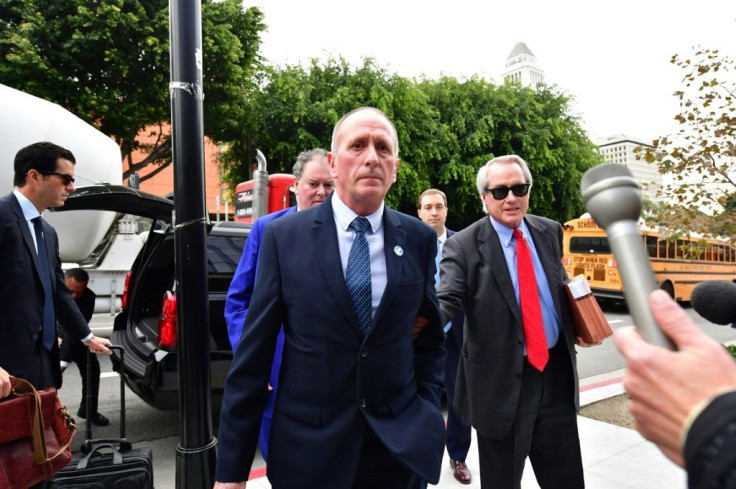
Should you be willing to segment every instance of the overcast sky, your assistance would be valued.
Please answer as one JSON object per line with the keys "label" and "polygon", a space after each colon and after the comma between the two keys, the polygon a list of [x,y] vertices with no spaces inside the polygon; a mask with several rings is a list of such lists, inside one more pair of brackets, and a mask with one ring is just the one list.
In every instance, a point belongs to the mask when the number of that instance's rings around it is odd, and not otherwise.
{"label": "overcast sky", "polygon": [[369,56],[391,71],[410,77],[425,75],[433,78],[442,74],[463,78],[476,74],[499,83],[507,57],[517,42],[524,41],[536,57],[548,83],[556,85],[575,98],[574,108],[592,139],[623,133],[647,141],[671,132],[676,126],[672,119],[679,107],[672,93],[680,87],[682,72],[668,62],[673,54],[690,54],[693,46],[716,48],[736,58],[736,2],[721,0],[684,1],[622,0],[611,2],[572,0],[543,1],[539,0],[456,0],[449,2],[430,0],[373,0],[361,2],[346,0],[252,0],[244,3],[262,8],[268,29],[264,35],[261,52],[272,64],[299,63],[306,65],[309,59],[340,55],[356,66],[363,57]]}

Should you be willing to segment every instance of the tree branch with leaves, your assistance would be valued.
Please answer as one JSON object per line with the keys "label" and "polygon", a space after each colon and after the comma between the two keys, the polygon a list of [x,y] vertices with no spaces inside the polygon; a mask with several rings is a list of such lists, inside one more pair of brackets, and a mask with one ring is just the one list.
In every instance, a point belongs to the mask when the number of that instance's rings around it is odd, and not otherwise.
{"label": "tree branch with leaves", "polygon": [[[670,62],[683,71],[682,89],[675,92],[680,109],[674,118],[680,125],[674,134],[659,138],[653,142],[653,147],[641,150],[646,161],[658,163],[661,174],[670,176],[673,181],[662,190],[661,197],[669,204],[682,206],[692,211],[725,208],[728,196],[736,191],[736,106],[733,99],[736,94],[736,72],[733,61],[716,49],[696,49],[691,57],[673,56]],[[709,231],[704,228],[697,231]]]}

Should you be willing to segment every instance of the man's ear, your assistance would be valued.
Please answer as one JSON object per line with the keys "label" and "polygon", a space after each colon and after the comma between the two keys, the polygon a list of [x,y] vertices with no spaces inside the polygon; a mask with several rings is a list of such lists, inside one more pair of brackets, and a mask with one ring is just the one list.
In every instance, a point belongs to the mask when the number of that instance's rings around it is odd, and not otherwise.
{"label": "man's ear", "polygon": [[393,176],[392,183],[396,183],[397,179],[398,169],[400,164],[400,160],[397,158],[394,172]]}
{"label": "man's ear", "polygon": [[337,178],[336,159],[336,158],[332,152],[328,152],[327,156],[327,160],[332,178],[335,179]]}

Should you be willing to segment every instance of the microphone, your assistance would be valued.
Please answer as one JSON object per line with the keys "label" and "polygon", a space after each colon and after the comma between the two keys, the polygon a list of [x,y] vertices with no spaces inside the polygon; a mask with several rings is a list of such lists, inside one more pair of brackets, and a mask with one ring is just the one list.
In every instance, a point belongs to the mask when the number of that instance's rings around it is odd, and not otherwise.
{"label": "microphone", "polygon": [[581,180],[581,190],[584,206],[599,226],[605,229],[610,246],[618,262],[621,279],[624,286],[624,296],[637,329],[645,341],[671,350],[675,349],[674,345],[663,333],[655,321],[649,305],[649,294],[658,288],[644,244],[637,225],[641,210],[640,188],[627,168],[619,164],[612,163],[599,165],[586,171]]}
{"label": "microphone", "polygon": [[729,281],[708,281],[699,283],[694,289],[691,296],[691,304],[694,310],[704,318],[713,323],[723,325],[730,325],[736,321],[736,283]]}

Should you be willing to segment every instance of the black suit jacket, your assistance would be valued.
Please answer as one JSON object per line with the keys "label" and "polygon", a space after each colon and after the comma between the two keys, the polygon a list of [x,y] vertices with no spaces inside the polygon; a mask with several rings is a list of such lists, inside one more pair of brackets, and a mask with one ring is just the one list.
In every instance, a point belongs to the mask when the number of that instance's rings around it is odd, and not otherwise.
{"label": "black suit jacket", "polygon": [[[499,238],[490,221],[486,216],[446,241],[443,249],[442,276],[438,292],[443,318],[451,318],[463,309],[466,315],[465,336],[457,378],[455,405],[464,417],[484,436],[496,439],[504,437],[512,426],[522,387],[521,381],[524,355],[524,335],[521,315]],[[547,278],[561,328],[559,342],[568,350],[574,381],[574,399],[568,400],[578,406],[578,383],[574,333],[564,288],[567,275],[561,263],[563,230],[559,223],[542,217],[527,215],[525,219]]]}
{"label": "black suit jacket", "polygon": [[[77,343],[69,333],[63,322],[57,322],[57,333],[62,342],[59,349],[60,360],[68,362],[75,361],[75,356],[81,357],[87,355],[86,349],[80,342],[78,348],[72,348]],[[85,288],[81,296],[74,301],[88,325],[93,315],[96,299],[96,295],[90,288]]]}
{"label": "black suit jacket", "polygon": [[[61,386],[61,373],[59,369],[58,347],[55,343],[51,353],[54,376],[50,379],[42,373],[41,362],[42,348],[38,340],[43,316],[44,293],[34,241],[17,199],[12,193],[0,198],[0,275],[0,366],[14,376],[26,379],[39,389]],[[58,253],[58,240],[54,229],[44,221],[43,228],[49,261],[54,273],[52,281],[56,319],[63,322],[74,340],[79,341],[90,333],[89,327],[76,306],[65,283]]]}
{"label": "black suit jacket", "polygon": [[[452,327],[447,332],[446,347],[447,349],[454,348],[459,352],[462,346],[463,340],[464,314],[460,312],[452,318]],[[447,237],[446,241],[457,232],[447,229]],[[454,386],[455,382],[455,378],[450,379],[445,379],[446,383],[451,382]]]}
{"label": "black suit jacket", "polygon": [[[261,416],[268,397],[267,385],[277,336],[283,323],[285,342],[269,444],[268,477],[274,487],[351,487],[366,430],[372,430],[395,457],[421,477],[435,484],[439,478],[444,447],[444,421],[439,408],[444,376],[444,339],[434,285],[436,233],[419,220],[385,208],[383,219],[387,285],[368,332],[363,337],[352,307],[342,268],[330,196],[323,205],[274,220],[264,230],[256,286],[226,384],[220,422],[216,481],[245,481],[255,453]],[[418,314],[428,317],[430,323],[413,342],[412,328]]]}

